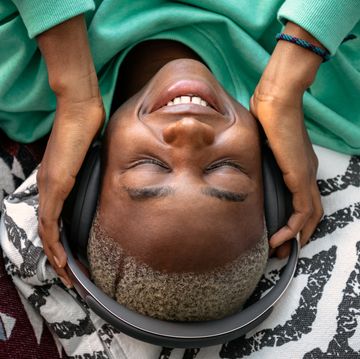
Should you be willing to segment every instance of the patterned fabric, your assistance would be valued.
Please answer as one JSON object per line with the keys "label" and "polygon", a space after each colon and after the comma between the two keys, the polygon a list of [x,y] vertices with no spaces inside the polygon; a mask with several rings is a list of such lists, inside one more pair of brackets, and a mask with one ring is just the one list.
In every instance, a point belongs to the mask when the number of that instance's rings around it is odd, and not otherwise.
{"label": "patterned fabric", "polygon": [[[43,322],[42,318],[37,314],[33,308],[18,292],[12,281],[10,276],[6,274],[3,259],[0,250],[0,358],[7,358],[16,359],[20,358],[35,359],[49,358],[53,359],[62,358],[66,358],[60,344],[55,341],[51,332]],[[0,201],[22,183],[25,178],[29,176],[40,160],[46,144],[46,138],[29,145],[20,144],[10,140],[5,134],[0,131]]]}
{"label": "patterned fabric", "polygon": [[[177,359],[258,358],[295,358],[314,359],[331,357],[360,358],[360,246],[360,157],[343,155],[315,146],[320,163],[319,182],[325,214],[309,244],[302,249],[294,280],[267,320],[246,335],[223,345],[199,349],[167,349],[140,342],[119,332],[92,313],[74,290],[66,290],[47,263],[37,233],[37,215],[38,197],[34,172],[12,195],[8,196],[4,202],[0,228],[0,239],[4,254],[6,270],[11,275],[17,289],[26,300],[45,321],[70,357],[75,358]],[[284,260],[270,259],[266,272],[250,301],[254,302],[276,282],[285,264]]]}
{"label": "patterned fabric", "polygon": [[0,204],[4,197],[14,191],[31,173],[39,162],[40,162],[47,143],[47,137],[28,145],[24,144],[20,144],[9,139],[4,132],[0,130]]}

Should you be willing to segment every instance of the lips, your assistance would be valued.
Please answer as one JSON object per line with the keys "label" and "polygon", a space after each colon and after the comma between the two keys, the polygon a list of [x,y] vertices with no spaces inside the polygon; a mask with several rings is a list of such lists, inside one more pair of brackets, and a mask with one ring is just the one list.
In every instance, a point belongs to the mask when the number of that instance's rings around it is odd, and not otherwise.
{"label": "lips", "polygon": [[[212,86],[208,84],[201,81],[187,80],[180,80],[175,83],[165,87],[159,94],[155,100],[154,105],[151,107],[150,112],[154,112],[167,105],[171,101],[182,96],[199,97],[209,105],[216,111],[223,114],[223,112],[217,100],[216,93]],[[182,104],[175,104],[170,107],[184,106]],[[193,103],[189,106],[202,106]]]}

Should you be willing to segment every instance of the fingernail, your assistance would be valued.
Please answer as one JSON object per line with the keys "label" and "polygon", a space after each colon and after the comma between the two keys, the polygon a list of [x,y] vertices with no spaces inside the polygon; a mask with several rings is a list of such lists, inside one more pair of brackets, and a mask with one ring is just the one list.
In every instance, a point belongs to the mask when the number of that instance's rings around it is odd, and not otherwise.
{"label": "fingernail", "polygon": [[61,266],[60,262],[55,255],[54,257],[53,257],[56,264],[60,269],[61,267]]}
{"label": "fingernail", "polygon": [[60,279],[65,286],[69,289],[73,286],[64,278],[65,277],[59,276],[59,277]]}

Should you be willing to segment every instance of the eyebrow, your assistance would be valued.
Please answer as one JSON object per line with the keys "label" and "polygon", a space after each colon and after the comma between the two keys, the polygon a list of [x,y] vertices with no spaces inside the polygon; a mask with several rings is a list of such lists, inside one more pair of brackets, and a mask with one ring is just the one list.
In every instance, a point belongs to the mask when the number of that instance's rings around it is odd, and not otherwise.
{"label": "eyebrow", "polygon": [[234,202],[242,202],[246,199],[248,194],[246,193],[240,193],[223,190],[218,189],[213,187],[205,187],[201,192],[205,195],[220,199],[220,200],[224,200]]}
{"label": "eyebrow", "polygon": [[125,191],[127,192],[131,199],[136,200],[143,200],[152,198],[156,198],[165,197],[171,195],[175,193],[175,191],[172,187],[168,186],[163,186],[165,187],[146,187],[140,188],[124,187]]}
{"label": "eyebrow", "polygon": [[[141,201],[153,198],[157,198],[166,197],[175,194],[175,189],[170,186],[164,186],[160,187],[143,187],[139,188],[125,187],[124,188],[127,193],[132,200]],[[201,190],[201,194],[222,200],[232,202],[244,202],[248,195],[247,193],[240,193],[223,190],[212,187],[206,187]]]}

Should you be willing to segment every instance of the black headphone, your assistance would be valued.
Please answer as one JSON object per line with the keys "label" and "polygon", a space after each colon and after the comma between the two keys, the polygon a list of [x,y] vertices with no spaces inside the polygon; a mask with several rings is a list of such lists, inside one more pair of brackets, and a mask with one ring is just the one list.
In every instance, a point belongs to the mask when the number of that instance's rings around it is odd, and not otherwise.
{"label": "black headphone", "polygon": [[[275,304],[280,298],[290,283],[294,275],[299,254],[299,243],[296,239],[292,240],[291,254],[279,280],[273,288],[256,303],[230,316],[217,320],[198,322],[175,322],[156,319],[132,311],[121,305],[101,291],[81,270],[75,259],[78,259],[88,268],[87,253],[88,237],[96,207],[100,187],[101,169],[101,143],[95,142],[90,149],[77,179],[76,184],[64,207],[62,217],[61,240],[68,257],[68,265],[75,287],[89,307],[99,316],[119,330],[135,338],[157,345],[176,348],[201,347],[220,344],[234,339],[246,333],[254,328],[269,316]],[[264,206],[267,228],[269,237],[285,225],[292,212],[291,196],[283,181],[282,175],[268,146],[264,143],[262,152],[263,160]]]}

